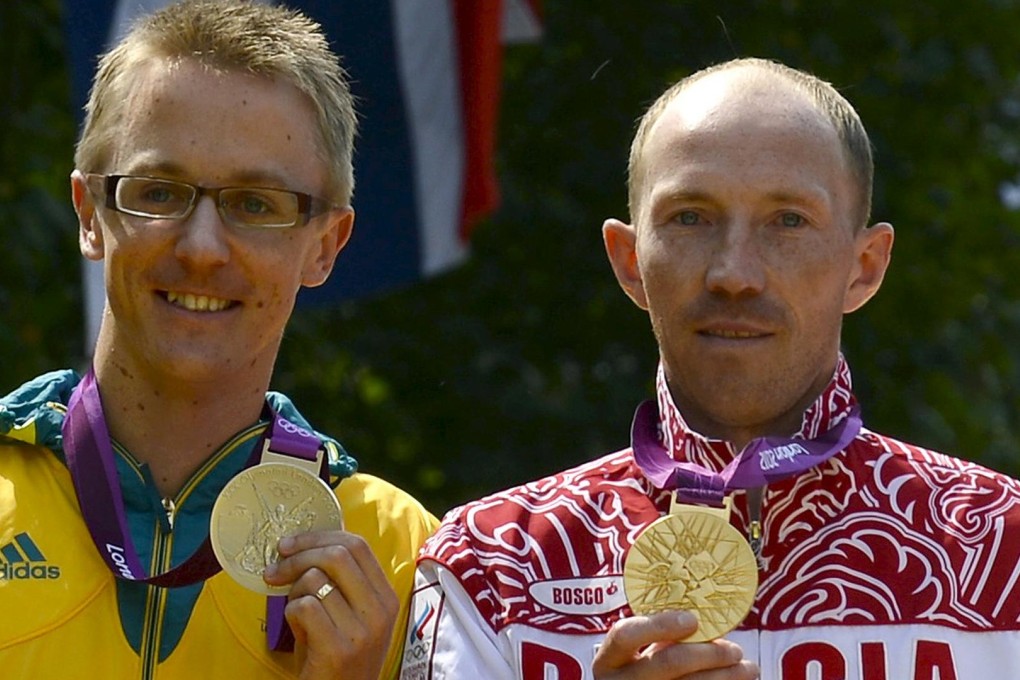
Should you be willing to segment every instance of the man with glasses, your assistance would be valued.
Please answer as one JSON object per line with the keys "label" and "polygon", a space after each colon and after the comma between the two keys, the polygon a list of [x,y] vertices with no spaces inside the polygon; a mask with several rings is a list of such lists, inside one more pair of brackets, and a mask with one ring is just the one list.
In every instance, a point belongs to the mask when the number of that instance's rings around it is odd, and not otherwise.
{"label": "man with glasses", "polygon": [[80,222],[80,249],[86,258],[104,262],[107,300],[92,365],[83,376],[63,370],[40,376],[0,401],[0,667],[11,677],[231,677],[392,678],[399,662],[414,556],[436,521],[410,497],[379,479],[355,472],[356,464],[335,439],[315,432],[286,396],[268,390],[279,346],[300,287],[323,284],[352,231],[352,149],[356,120],[346,78],[317,24],[285,8],[246,1],[200,1],[178,4],[142,20],[99,64],[71,177],[73,203]]}
{"label": "man with glasses", "polygon": [[105,196],[106,207],[134,217],[156,219],[183,220],[188,218],[200,197],[209,195],[215,203],[224,222],[240,227],[263,228],[287,228],[296,226],[331,210],[343,207],[323,199],[290,190],[265,187],[225,187],[210,189],[182,182],[152,177],[116,175],[105,176],[93,173],[85,176],[92,192]]}

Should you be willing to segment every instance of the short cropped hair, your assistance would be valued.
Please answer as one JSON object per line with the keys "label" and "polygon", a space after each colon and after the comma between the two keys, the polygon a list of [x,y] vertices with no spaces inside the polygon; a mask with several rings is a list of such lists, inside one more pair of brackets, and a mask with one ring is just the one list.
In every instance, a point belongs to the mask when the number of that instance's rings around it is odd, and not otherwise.
{"label": "short cropped hair", "polygon": [[329,45],[320,25],[298,12],[285,7],[242,0],[185,0],[139,19],[123,40],[100,59],[86,109],[86,116],[74,159],[77,168],[84,172],[102,172],[111,159],[133,70],[153,59],[194,60],[208,68],[249,73],[289,82],[308,97],[316,110],[321,147],[318,154],[327,166],[329,198],[340,204],[349,204],[354,188],[352,157],[357,118],[346,74]]}
{"label": "short cropped hair", "polygon": [[637,213],[643,179],[641,163],[645,145],[651,129],[671,102],[688,87],[707,76],[730,70],[749,68],[777,76],[805,94],[813,104],[833,126],[841,143],[848,167],[859,190],[858,209],[853,217],[855,228],[864,228],[870,218],[874,169],[870,139],[858,115],[850,103],[829,83],[815,76],[773,61],[759,58],[739,58],[706,68],[694,73],[671,86],[651,105],[641,119],[631,146],[628,167],[628,199],[632,220]]}

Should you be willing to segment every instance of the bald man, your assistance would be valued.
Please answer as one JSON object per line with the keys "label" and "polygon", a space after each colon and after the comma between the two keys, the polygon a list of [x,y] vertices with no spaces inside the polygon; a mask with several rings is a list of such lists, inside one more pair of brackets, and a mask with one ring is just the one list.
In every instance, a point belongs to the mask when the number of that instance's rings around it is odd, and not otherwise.
{"label": "bald man", "polygon": [[[995,472],[874,433],[863,427],[839,339],[844,315],[859,309],[878,291],[890,261],[894,229],[884,222],[869,226],[873,166],[868,136],[853,108],[828,82],[765,59],[739,59],[700,71],[671,87],[646,111],[632,144],[629,167],[630,223],[609,219],[602,225],[606,252],[623,291],[649,315],[660,353],[655,394],[635,412],[630,447],[553,476],[451,510],[420,556],[402,678],[565,680],[599,679],[804,680],[948,680],[1020,677],[1020,541],[1020,484]],[[685,533],[646,539],[664,526],[698,527],[710,509],[729,508],[729,518],[709,534]],[[750,557],[746,605],[734,606],[741,582],[728,570],[738,554]],[[642,575],[655,588],[635,596],[628,560],[633,554],[650,561]],[[734,629],[722,638],[714,627],[735,612]]]}

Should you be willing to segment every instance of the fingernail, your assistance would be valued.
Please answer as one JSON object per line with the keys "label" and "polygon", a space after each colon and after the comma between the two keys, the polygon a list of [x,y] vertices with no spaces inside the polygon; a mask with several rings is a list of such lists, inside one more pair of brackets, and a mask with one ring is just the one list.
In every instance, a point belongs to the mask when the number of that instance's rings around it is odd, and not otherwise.
{"label": "fingernail", "polygon": [[267,566],[264,571],[264,578],[271,578],[275,577],[278,571],[277,563],[272,563]]}
{"label": "fingernail", "polygon": [[686,628],[692,626],[696,627],[698,623],[698,617],[692,612],[686,610],[677,612],[677,621],[679,625]]}
{"label": "fingernail", "polygon": [[293,537],[288,536],[281,539],[278,543],[278,551],[283,552],[290,551],[294,545],[294,541]]}

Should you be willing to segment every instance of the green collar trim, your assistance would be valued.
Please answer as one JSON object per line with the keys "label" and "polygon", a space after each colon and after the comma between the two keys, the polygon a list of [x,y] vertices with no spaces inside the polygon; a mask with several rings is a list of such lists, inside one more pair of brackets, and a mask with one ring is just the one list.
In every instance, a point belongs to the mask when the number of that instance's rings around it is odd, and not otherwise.
{"label": "green collar trim", "polygon": [[[66,406],[73,390],[80,380],[80,376],[72,370],[64,369],[44,374],[26,383],[5,397],[0,398],[0,436],[48,448],[63,459],[62,435],[61,430],[66,413]],[[323,440],[328,459],[331,476],[337,482],[354,474],[358,467],[357,460],[347,453],[339,441],[315,430],[300,413],[288,397],[278,392],[271,391],[266,393],[266,399],[272,408],[286,419],[301,427],[313,431]],[[247,428],[232,439],[245,434],[251,428]]]}

